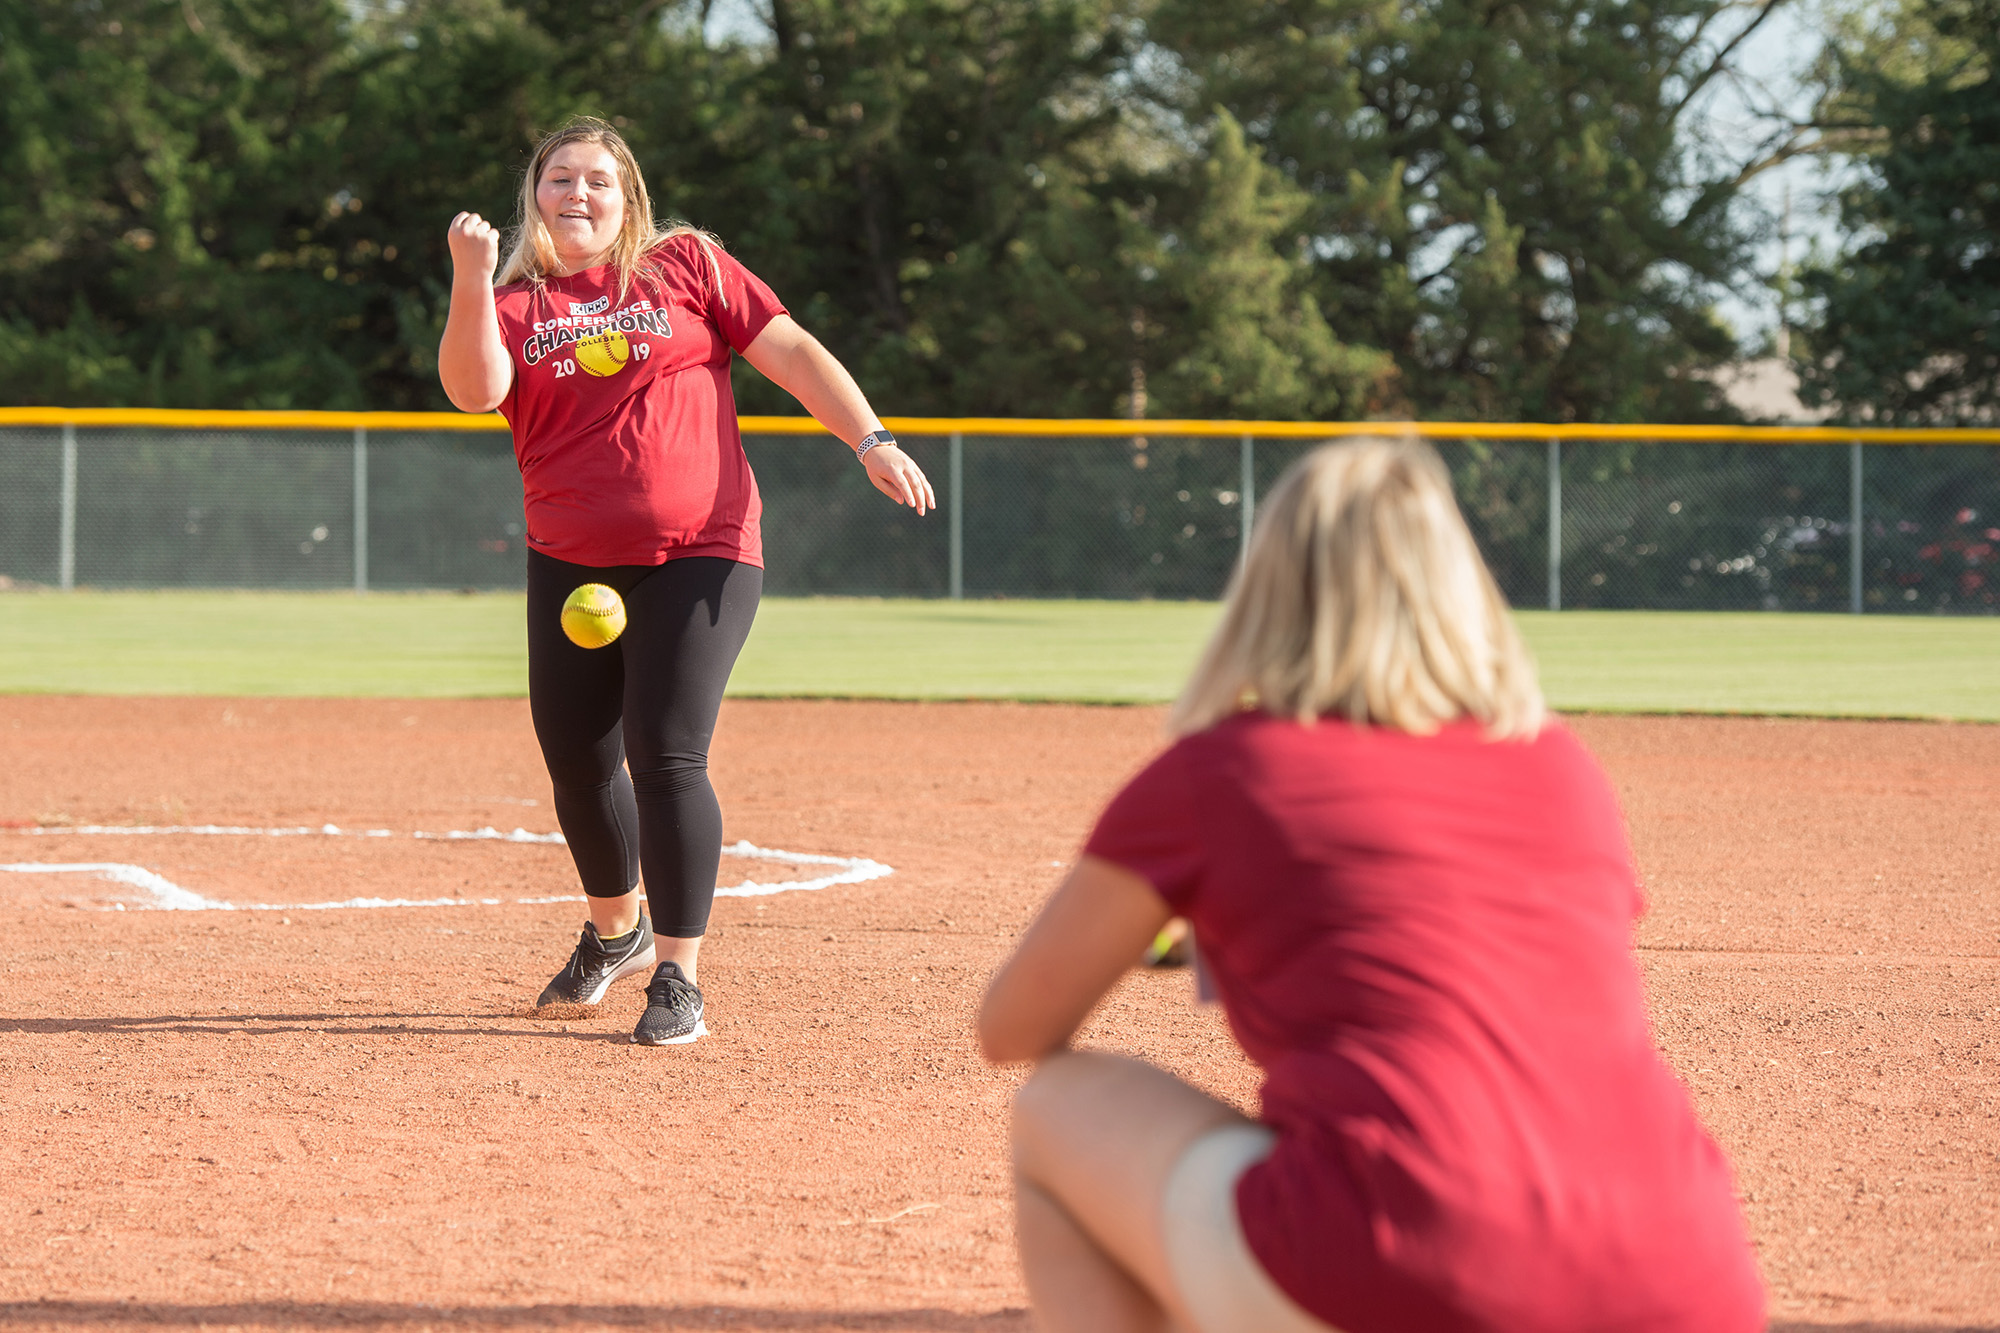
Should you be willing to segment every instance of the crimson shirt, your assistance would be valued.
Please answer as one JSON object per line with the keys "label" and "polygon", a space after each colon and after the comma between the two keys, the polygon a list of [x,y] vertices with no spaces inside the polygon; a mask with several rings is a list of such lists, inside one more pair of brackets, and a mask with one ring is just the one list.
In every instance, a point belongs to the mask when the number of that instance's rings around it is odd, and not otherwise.
{"label": "crimson shirt", "polygon": [[1568,731],[1552,723],[1533,741],[1487,742],[1467,723],[1428,737],[1328,720],[1314,726],[1248,713],[1181,740],[1143,771],[1105,810],[1086,851],[1139,873],[1194,925],[1200,951],[1240,1045],[1264,1070],[1262,1118],[1279,1136],[1273,1155],[1240,1178],[1236,1199],[1247,1243],[1274,1280],[1305,1309],[1349,1333],[1746,1333],[1763,1328],[1762,1290],[1723,1158],[1653,1045],[1630,937],[1642,904],[1615,797],[1598,767]]}
{"label": "crimson shirt", "polygon": [[721,282],[702,242],[686,234],[659,244],[620,302],[616,268],[608,263],[567,276],[505,285],[495,292],[500,331],[514,364],[513,384],[499,408],[512,428],[523,484],[529,544],[552,557],[589,566],[656,565],[675,558],[712,555],[761,566],[761,501],[742,446],[729,379],[731,351],[742,352],[784,307],[771,289],[718,247],[713,250]]}

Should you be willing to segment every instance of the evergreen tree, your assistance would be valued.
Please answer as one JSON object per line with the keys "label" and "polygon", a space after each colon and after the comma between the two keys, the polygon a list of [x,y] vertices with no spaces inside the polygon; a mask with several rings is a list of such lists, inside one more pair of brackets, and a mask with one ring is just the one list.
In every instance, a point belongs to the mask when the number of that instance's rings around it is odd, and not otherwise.
{"label": "evergreen tree", "polygon": [[105,0],[105,4],[0,8],[0,103],[9,132],[0,136],[0,169],[24,185],[0,201],[0,397],[6,401],[236,407],[388,408],[438,405],[433,358],[445,269],[442,224],[458,206],[509,214],[508,154],[493,146],[522,140],[539,80],[533,40],[503,12],[478,25],[439,5],[402,31],[371,41],[337,0]]}
{"label": "evergreen tree", "polygon": [[[911,413],[1103,413],[1121,384],[1119,230],[1109,205],[1132,174],[1120,141],[1129,132],[1124,115],[1103,90],[1126,56],[1119,0],[778,0],[766,11],[767,41],[709,52],[700,122],[677,125],[648,108],[632,113],[646,167],[677,212],[714,229],[883,400]],[[744,403],[773,410],[790,401],[747,374],[737,385]]]}
{"label": "evergreen tree", "polygon": [[1216,115],[1193,206],[1184,231],[1166,233],[1156,253],[1172,300],[1164,314],[1174,358],[1159,381],[1160,414],[1193,417],[1357,418],[1382,409],[1394,378],[1393,360],[1381,351],[1341,344],[1310,291],[1309,236],[1300,228],[1310,199],[1247,145],[1241,126],[1226,110]]}
{"label": "evergreen tree", "polygon": [[1309,194],[1315,295],[1333,328],[1348,341],[1393,352],[1409,407],[1431,415],[1562,420],[1709,419],[1728,410],[1697,372],[1734,356],[1733,340],[1708,309],[1714,296],[1745,262],[1746,229],[1731,215],[1744,163],[1703,172],[1685,136],[1684,109],[1727,62],[1704,34],[1728,10],[1724,0],[1668,0],[1650,7],[1600,0],[1523,7],[1504,0],[1429,0],[1402,6],[1371,0],[1269,0],[1226,8],[1192,0],[1161,0],[1152,32],[1180,61],[1160,95],[1181,104],[1220,102],[1248,128],[1252,143]]}
{"label": "evergreen tree", "polygon": [[1850,416],[1910,424],[1990,423],[2000,405],[2000,128],[2000,7],[1987,0],[1929,2],[1913,5],[1896,26],[1844,51],[1834,78],[1833,111],[1850,130],[1858,122],[1875,133],[1859,179],[1839,195],[1843,232],[1867,240],[1802,277],[1818,314],[1799,350],[1798,365],[1808,401],[1836,405]]}
{"label": "evergreen tree", "polygon": [[[711,41],[701,0],[432,0],[393,9],[319,0],[96,0],[0,8],[0,168],[25,185],[0,200],[0,397],[15,402],[402,408],[443,406],[433,362],[450,276],[443,226],[462,207],[510,221],[532,135],[584,110],[621,125],[645,166],[658,208],[716,231],[894,411],[927,414],[1354,416],[1384,412],[1599,420],[1704,416],[1718,409],[1698,371],[1732,352],[1705,301],[1742,257],[1730,175],[1693,175],[1678,113],[1716,66],[1699,35],[1724,0],[1667,0],[1647,10],[1601,0],[1524,11],[1492,0],[1263,0],[1226,7],[1189,0],[767,0],[761,34]],[[746,409],[792,410],[783,395],[750,374],[739,383]]]}

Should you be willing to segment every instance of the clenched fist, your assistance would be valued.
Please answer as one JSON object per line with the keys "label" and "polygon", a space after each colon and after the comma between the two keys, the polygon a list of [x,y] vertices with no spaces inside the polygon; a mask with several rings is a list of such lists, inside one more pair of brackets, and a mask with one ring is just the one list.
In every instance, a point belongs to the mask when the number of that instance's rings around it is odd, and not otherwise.
{"label": "clenched fist", "polygon": [[498,264],[500,237],[499,230],[475,213],[462,211],[453,220],[448,230],[448,243],[455,271],[489,282]]}

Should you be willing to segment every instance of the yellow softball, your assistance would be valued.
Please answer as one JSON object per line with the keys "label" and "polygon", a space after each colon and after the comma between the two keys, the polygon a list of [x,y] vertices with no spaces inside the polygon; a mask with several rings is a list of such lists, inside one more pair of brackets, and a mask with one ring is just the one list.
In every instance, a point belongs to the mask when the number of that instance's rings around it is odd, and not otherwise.
{"label": "yellow softball", "polygon": [[578,365],[591,376],[604,377],[615,375],[625,367],[630,357],[629,343],[623,332],[611,328],[596,335],[580,339],[575,343],[574,354]]}
{"label": "yellow softball", "polygon": [[624,603],[618,593],[608,585],[589,583],[578,587],[565,599],[560,618],[562,628],[569,639],[583,648],[599,648],[614,642],[626,627],[627,619]]}

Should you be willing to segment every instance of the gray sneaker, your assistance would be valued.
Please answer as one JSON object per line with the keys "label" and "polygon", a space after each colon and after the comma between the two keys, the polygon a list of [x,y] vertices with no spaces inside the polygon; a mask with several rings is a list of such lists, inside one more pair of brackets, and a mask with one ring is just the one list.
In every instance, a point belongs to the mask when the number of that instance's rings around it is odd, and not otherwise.
{"label": "gray sneaker", "polygon": [[654,967],[656,960],[655,938],[650,924],[642,911],[637,929],[607,945],[600,939],[593,924],[587,923],[565,968],[544,988],[536,1002],[538,1006],[562,1003],[596,1005],[612,983],[620,978]]}
{"label": "gray sneaker", "polygon": [[677,963],[669,961],[659,964],[647,989],[648,1005],[630,1037],[633,1043],[657,1046],[691,1043],[707,1033],[703,1018],[703,1002],[700,990],[688,981]]}

